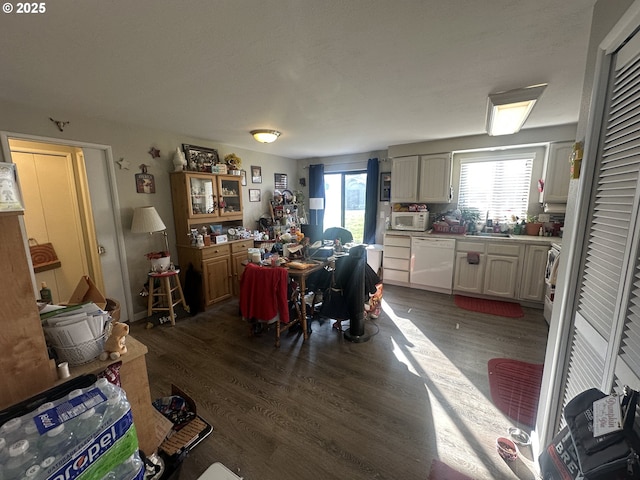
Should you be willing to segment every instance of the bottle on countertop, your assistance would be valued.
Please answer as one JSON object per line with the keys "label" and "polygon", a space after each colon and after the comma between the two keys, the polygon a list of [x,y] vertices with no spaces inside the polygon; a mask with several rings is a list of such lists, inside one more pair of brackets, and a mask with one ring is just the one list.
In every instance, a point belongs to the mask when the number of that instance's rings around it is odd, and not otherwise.
{"label": "bottle on countertop", "polygon": [[40,297],[42,301],[51,304],[53,303],[52,295],[52,291],[47,286],[46,282],[42,282],[41,284]]}

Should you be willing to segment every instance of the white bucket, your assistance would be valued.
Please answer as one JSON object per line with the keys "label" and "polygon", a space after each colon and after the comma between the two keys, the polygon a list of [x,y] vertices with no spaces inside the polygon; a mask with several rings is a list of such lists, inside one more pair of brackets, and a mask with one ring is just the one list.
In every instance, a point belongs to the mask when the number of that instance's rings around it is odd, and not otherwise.
{"label": "white bucket", "polygon": [[166,256],[168,257],[163,257],[150,260],[151,264],[151,272],[165,272],[169,270],[171,262],[170,256]]}

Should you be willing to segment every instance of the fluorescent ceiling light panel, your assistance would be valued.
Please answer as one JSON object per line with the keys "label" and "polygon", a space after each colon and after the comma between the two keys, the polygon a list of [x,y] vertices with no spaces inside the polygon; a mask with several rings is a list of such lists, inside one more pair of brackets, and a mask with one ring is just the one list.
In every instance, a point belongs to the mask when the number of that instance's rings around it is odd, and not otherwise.
{"label": "fluorescent ceiling light panel", "polygon": [[487,122],[486,127],[489,135],[493,136],[511,134],[518,132],[521,128],[528,117],[535,104],[548,84],[542,84],[488,95]]}

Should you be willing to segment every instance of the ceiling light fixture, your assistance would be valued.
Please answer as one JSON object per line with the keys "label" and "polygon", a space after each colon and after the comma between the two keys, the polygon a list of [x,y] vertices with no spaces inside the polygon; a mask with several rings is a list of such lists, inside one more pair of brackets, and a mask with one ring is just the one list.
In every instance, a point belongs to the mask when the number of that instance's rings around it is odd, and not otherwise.
{"label": "ceiling light fixture", "polygon": [[540,84],[523,88],[488,95],[487,119],[486,128],[489,135],[493,136],[517,133],[521,128],[528,117],[532,109],[548,84]]}
{"label": "ceiling light fixture", "polygon": [[276,130],[266,129],[257,129],[250,132],[256,141],[263,143],[273,143],[282,133]]}

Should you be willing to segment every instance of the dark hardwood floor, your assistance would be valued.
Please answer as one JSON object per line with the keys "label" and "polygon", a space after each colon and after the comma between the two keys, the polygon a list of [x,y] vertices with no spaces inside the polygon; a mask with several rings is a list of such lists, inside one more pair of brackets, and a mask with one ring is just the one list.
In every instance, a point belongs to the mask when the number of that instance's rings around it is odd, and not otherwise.
{"label": "dark hardwood floor", "polygon": [[514,319],[474,313],[455,307],[453,296],[384,285],[384,310],[378,320],[366,322],[366,333],[376,334],[366,343],[350,343],[332,326],[333,320],[312,321],[313,333],[305,344],[299,332],[284,335],[279,349],[274,348],[274,330],[259,337],[248,337],[248,325],[239,318],[237,299],[226,302],[196,316],[178,318],[175,328],[166,323],[147,330],[143,321],[132,325],[131,334],[149,347],[147,359],[152,398],[169,395],[172,382],[193,396],[200,415],[215,427],[213,433],[190,453],[181,466],[180,480],[196,479],[212,462],[220,462],[247,480],[330,479],[427,479],[432,459],[437,458],[474,479],[535,479],[535,461],[528,447],[522,448],[520,458],[511,465],[501,459],[495,449],[495,439],[515,424],[491,403],[486,364],[493,357],[506,357],[542,364],[548,329],[541,310],[525,308],[525,317]]}

